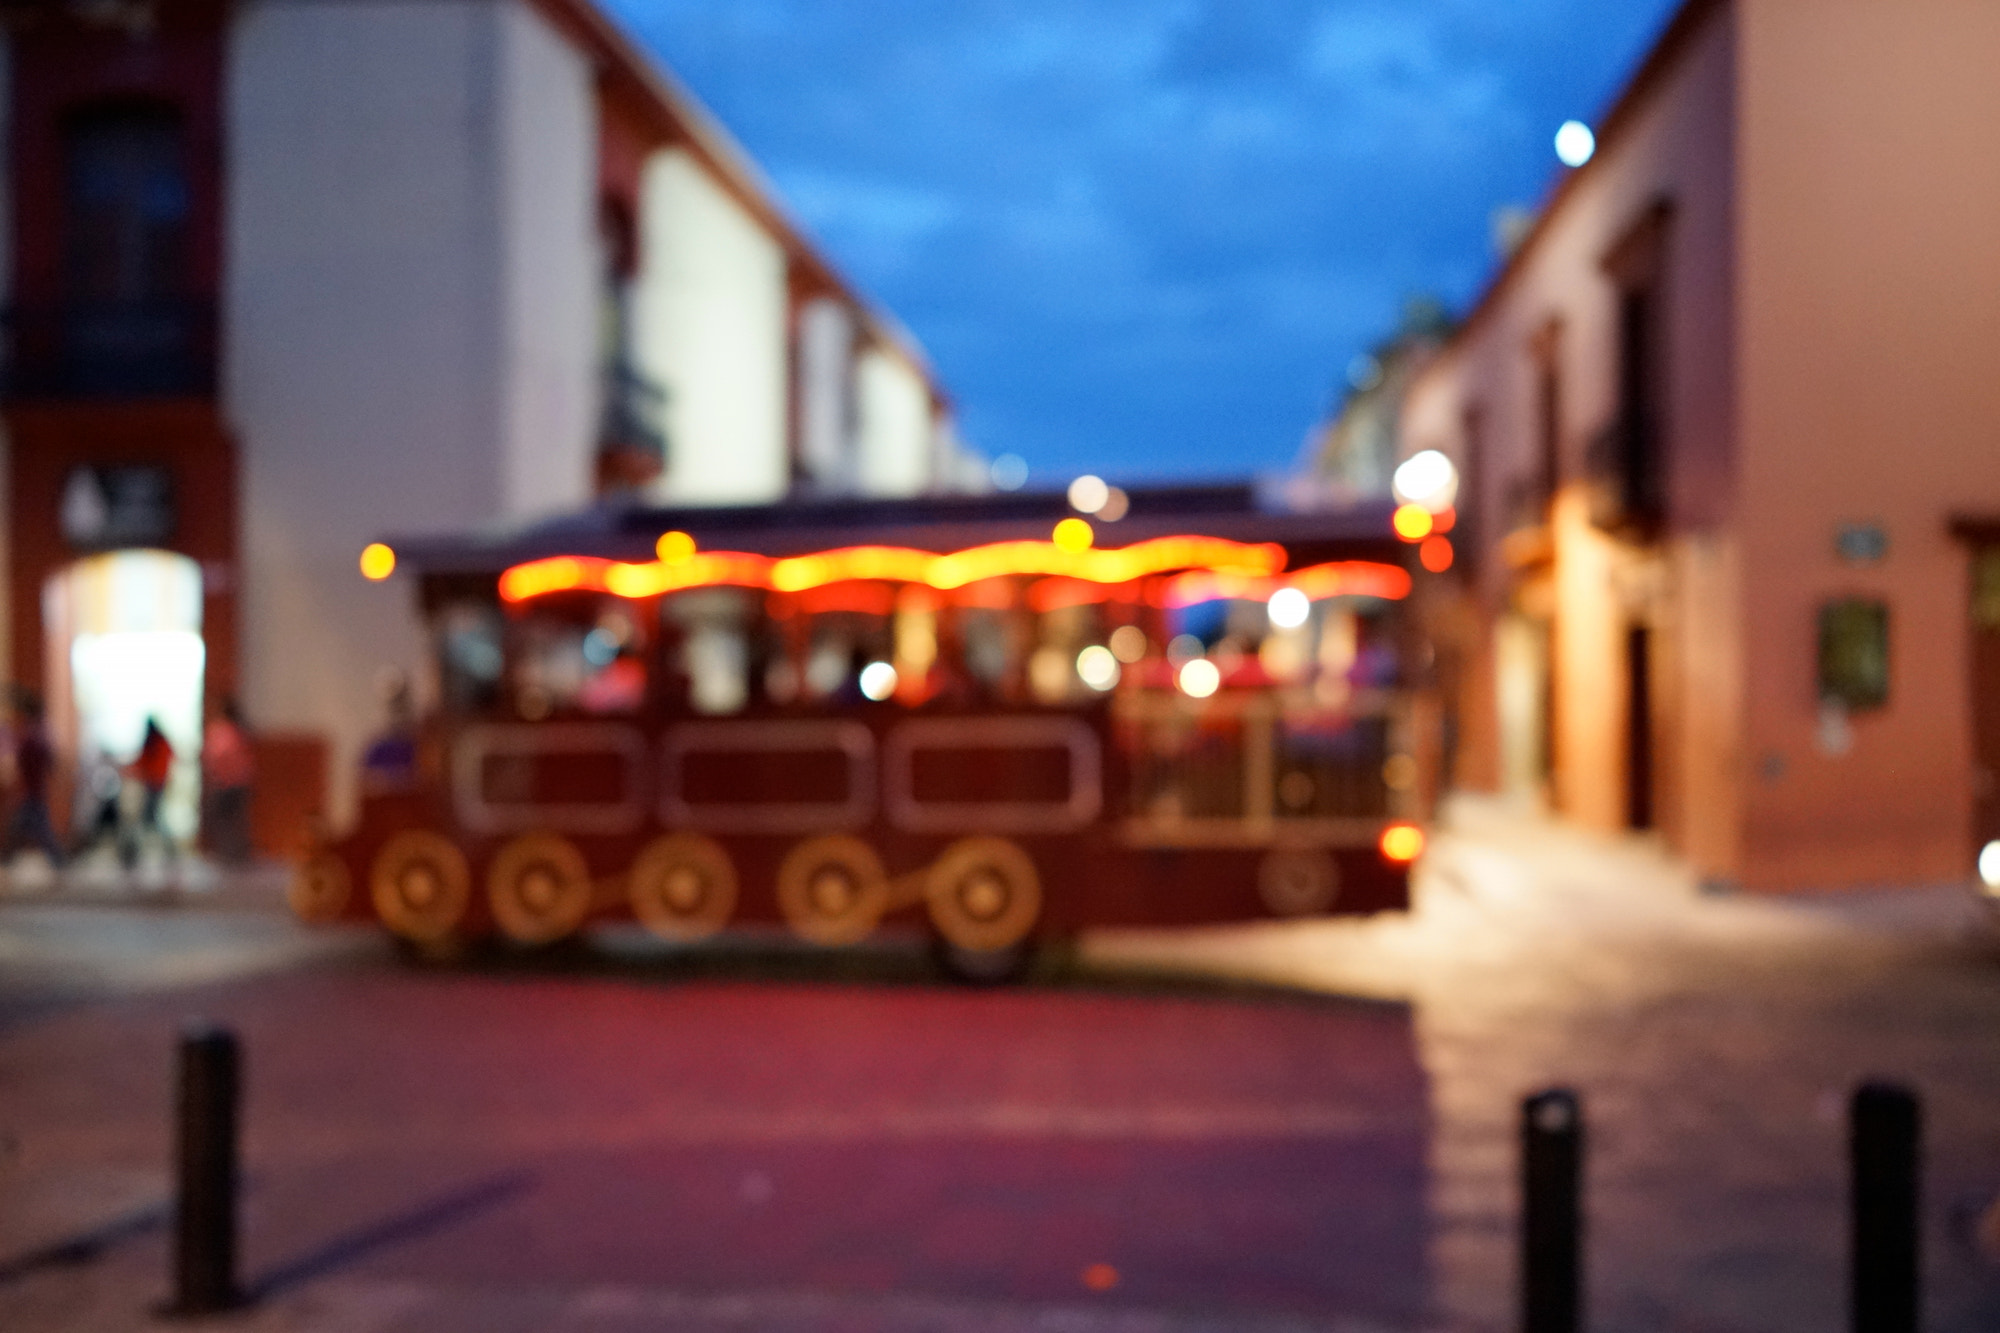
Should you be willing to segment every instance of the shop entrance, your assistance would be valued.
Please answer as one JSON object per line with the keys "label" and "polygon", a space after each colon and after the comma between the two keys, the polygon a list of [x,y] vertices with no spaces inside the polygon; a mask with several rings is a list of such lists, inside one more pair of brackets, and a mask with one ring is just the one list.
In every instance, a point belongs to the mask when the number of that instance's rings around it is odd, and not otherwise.
{"label": "shop entrance", "polygon": [[176,840],[190,840],[198,828],[201,739],[206,651],[201,629],[202,589],[200,567],[186,556],[159,550],[135,548],[81,558],[47,579],[43,594],[48,719],[53,743],[79,776],[79,789],[71,804],[91,808],[90,778],[130,762],[138,754],[149,718],[157,723],[175,750],[175,758],[159,811],[162,825]]}

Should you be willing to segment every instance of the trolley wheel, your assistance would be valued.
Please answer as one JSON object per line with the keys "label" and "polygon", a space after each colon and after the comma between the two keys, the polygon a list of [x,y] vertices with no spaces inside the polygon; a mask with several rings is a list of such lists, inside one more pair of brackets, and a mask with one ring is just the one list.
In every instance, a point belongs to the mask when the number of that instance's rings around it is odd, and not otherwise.
{"label": "trolley wheel", "polygon": [[949,846],[925,874],[925,901],[932,923],[948,944],[973,953],[1007,950],[1027,939],[1039,917],[1042,899],[1039,877],[1032,857],[1016,843],[1005,838],[982,836],[963,839]]}
{"label": "trolley wheel", "polygon": [[889,904],[890,882],[879,857],[865,841],[849,835],[827,835],[806,840],[785,856],[777,875],[777,897],[783,914],[793,930],[804,939],[824,946],[856,943],[870,933]]}
{"label": "trolley wheel", "polygon": [[470,902],[470,875],[463,853],[449,839],[429,830],[407,830],[392,836],[377,854],[371,870],[371,898],[378,917],[392,932],[419,944],[436,944],[449,938],[463,920]]}
{"label": "trolley wheel", "polygon": [[738,876],[727,852],[715,840],[696,833],[677,833],[659,837],[642,849],[629,874],[629,900],[634,914],[653,934],[672,941],[690,941],[708,937],[721,929],[733,914],[738,894]]}
{"label": "trolley wheel", "polygon": [[1338,867],[1330,852],[1315,848],[1278,848],[1267,852],[1261,860],[1258,871],[1258,888],[1263,903],[1273,914],[1282,917],[1300,917],[1322,913],[1332,906],[1338,895],[1340,883]]}
{"label": "trolley wheel", "polygon": [[487,873],[488,901],[495,920],[506,937],[523,944],[548,944],[570,935],[582,924],[592,905],[592,885],[586,860],[573,844],[559,835],[536,831],[513,838],[497,854]]}
{"label": "trolley wheel", "polygon": [[320,852],[309,857],[294,873],[287,888],[288,903],[296,915],[305,921],[320,922],[335,920],[345,912],[352,898],[352,879],[344,862],[330,853]]}

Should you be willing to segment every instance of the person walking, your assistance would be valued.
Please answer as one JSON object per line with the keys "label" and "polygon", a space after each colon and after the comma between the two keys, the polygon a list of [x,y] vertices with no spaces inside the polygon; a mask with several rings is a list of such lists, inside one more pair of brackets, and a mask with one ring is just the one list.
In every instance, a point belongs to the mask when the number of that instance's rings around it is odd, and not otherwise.
{"label": "person walking", "polygon": [[0,861],[10,862],[25,845],[41,849],[53,867],[60,867],[64,854],[53,823],[47,794],[54,766],[54,752],[46,732],[40,698],[30,693],[24,693],[18,702],[13,751],[14,776],[19,796],[8,825],[4,844],[0,844]]}
{"label": "person walking", "polygon": [[150,832],[160,840],[169,863],[177,860],[177,849],[161,822],[160,809],[164,791],[170,777],[175,754],[174,749],[155,718],[149,716],[139,752],[126,771],[130,778],[140,784],[143,792],[143,802],[139,820],[124,843],[121,859],[128,871],[137,866],[140,850],[140,839]]}
{"label": "person walking", "polygon": [[210,716],[205,727],[201,754],[208,808],[206,831],[208,844],[219,861],[232,866],[245,865],[251,858],[250,806],[255,775],[254,757],[237,701],[231,696]]}

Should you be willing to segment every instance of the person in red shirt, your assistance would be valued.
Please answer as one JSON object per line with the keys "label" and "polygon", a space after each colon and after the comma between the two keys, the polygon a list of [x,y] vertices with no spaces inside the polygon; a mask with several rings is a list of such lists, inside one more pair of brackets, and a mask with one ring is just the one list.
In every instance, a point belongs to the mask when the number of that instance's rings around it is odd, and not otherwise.
{"label": "person in red shirt", "polygon": [[155,718],[149,718],[138,755],[126,769],[127,776],[141,785],[144,795],[140,820],[122,847],[122,860],[128,870],[136,866],[139,854],[139,839],[149,832],[159,838],[170,861],[175,860],[177,850],[160,821],[161,800],[170,775],[176,753]]}

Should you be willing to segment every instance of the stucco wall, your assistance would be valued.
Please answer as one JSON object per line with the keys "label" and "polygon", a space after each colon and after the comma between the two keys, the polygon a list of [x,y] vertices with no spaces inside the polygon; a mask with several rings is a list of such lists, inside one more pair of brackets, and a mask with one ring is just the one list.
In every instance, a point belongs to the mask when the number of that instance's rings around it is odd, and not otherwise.
{"label": "stucco wall", "polygon": [[[1521,577],[1499,550],[1508,492],[1539,470],[1536,338],[1558,320],[1562,472],[1567,484],[1549,526],[1556,623],[1556,803],[1564,812],[1592,826],[1615,827],[1626,818],[1626,626],[1647,623],[1654,631],[1656,810],[1661,826],[1713,874],[1733,871],[1731,836],[1712,827],[1729,800],[1712,787],[1720,765],[1712,749],[1733,732],[1732,691],[1691,688],[1729,657],[1738,619],[1715,577],[1690,578],[1689,543],[1715,543],[1727,530],[1733,461],[1732,173],[1733,32],[1726,7],[1693,33],[1687,45],[1634,99],[1592,163],[1572,181],[1501,291],[1414,385],[1403,414],[1402,449],[1441,447],[1465,463],[1465,415],[1477,412],[1484,451],[1473,528],[1488,542],[1478,561],[1477,615],[1489,636]],[[1663,199],[1672,206],[1664,268],[1669,343],[1665,424],[1670,523],[1657,555],[1628,548],[1591,527],[1577,482],[1589,441],[1610,422],[1617,400],[1617,289],[1603,262],[1620,239]],[[1465,744],[1501,746],[1493,656],[1482,645],[1471,650]],[[1498,755],[1471,754],[1461,771],[1491,778],[1505,771]]]}
{"label": "stucco wall", "polygon": [[799,451],[801,464],[811,487],[821,493],[840,493],[852,490],[856,483],[854,447],[856,409],[854,375],[855,319],[846,304],[826,296],[806,302],[798,312],[796,339]]}
{"label": "stucco wall", "polygon": [[578,507],[592,495],[599,379],[596,99],[590,63],[523,0],[506,0],[498,9],[497,155],[503,315],[500,330],[501,504],[508,515],[538,515]]}
{"label": "stucco wall", "polygon": [[[265,0],[240,7],[230,28],[228,60],[223,395],[242,450],[242,580],[245,705],[259,726],[319,730],[333,740],[335,817],[350,811],[357,750],[381,716],[373,682],[386,664],[414,668],[424,656],[409,583],[365,584],[355,569],[360,546],[382,533],[462,531],[510,512],[553,507],[579,497],[584,477],[567,478],[589,402],[578,400],[576,355],[556,345],[575,327],[577,265],[588,280],[588,257],[564,252],[577,226],[574,174],[554,166],[562,136],[589,122],[576,112],[578,66],[561,58],[518,1]],[[584,138],[571,151],[588,164],[594,139]]]}
{"label": "stucco wall", "polygon": [[634,345],[639,367],[666,388],[670,458],[660,484],[661,497],[680,502],[766,502],[781,497],[790,479],[787,447],[788,301],[786,259],[781,245],[682,148],[659,151],[647,162],[642,179],[640,271],[634,293]]}
{"label": "stucco wall", "polygon": [[[1748,799],[1745,879],[1773,887],[1952,878],[1969,874],[1972,780],[1965,554],[1944,530],[1950,512],[2000,513],[2000,190],[2000,79],[2000,7],[1980,0],[1825,0],[1807,7],[1781,0],[1741,0],[1741,351]],[[1815,608],[1824,597],[1878,595],[1890,603],[1891,679],[1888,707],[1853,719],[1851,751],[1827,755],[1817,743]],[[1842,522],[1878,523],[1888,535],[1888,558],[1874,567],[1845,565],[1835,556],[1835,531]]]}
{"label": "stucco wall", "polygon": [[933,482],[933,421],[929,389],[923,377],[903,356],[883,347],[871,347],[858,358],[856,372],[859,417],[857,442],[862,490],[875,495],[914,495],[926,489]]}

